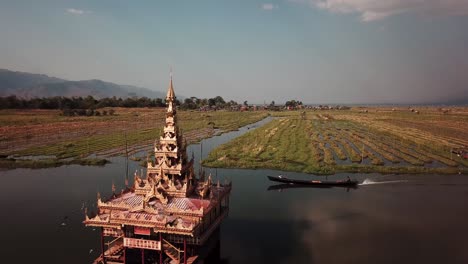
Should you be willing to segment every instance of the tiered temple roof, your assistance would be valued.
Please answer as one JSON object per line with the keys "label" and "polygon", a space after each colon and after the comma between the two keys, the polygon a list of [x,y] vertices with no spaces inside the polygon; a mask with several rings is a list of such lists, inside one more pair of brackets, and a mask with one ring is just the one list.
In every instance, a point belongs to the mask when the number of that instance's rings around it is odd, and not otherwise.
{"label": "tiered temple roof", "polygon": [[196,177],[193,168],[193,158],[188,161],[186,153],[186,143],[178,127],[177,121],[176,100],[171,76],[166,99],[167,106],[163,133],[154,145],[154,156],[148,159],[146,175],[134,173],[134,186],[119,193],[114,193],[111,198],[104,200],[98,195],[98,211],[96,215],[91,217],[86,216],[84,223],[88,226],[95,226],[107,228],[107,234],[118,236],[125,225],[150,229],[155,233],[165,233],[198,237],[211,228],[203,225],[204,217],[212,211],[216,211],[214,215],[221,215],[219,211],[222,203],[226,203],[231,189],[231,184],[214,184],[210,176],[204,181],[205,177]]}

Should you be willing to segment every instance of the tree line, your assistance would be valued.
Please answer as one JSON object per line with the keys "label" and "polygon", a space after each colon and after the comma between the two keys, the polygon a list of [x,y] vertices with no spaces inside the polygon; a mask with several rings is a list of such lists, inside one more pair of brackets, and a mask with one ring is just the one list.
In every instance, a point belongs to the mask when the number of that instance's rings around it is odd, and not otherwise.
{"label": "tree line", "polygon": [[[58,96],[52,97],[34,98],[26,99],[13,95],[5,97],[0,97],[0,109],[48,109],[71,110],[93,110],[108,107],[127,107],[131,108],[146,107],[166,107],[165,99],[159,98],[152,99],[147,97],[135,97],[125,98],[125,99],[113,97],[97,99],[92,96],[80,97],[66,97]],[[204,107],[215,109],[224,109],[224,108],[238,105],[237,102],[233,101],[226,102],[221,96],[215,96],[217,97],[203,99],[195,97],[186,98],[182,102],[176,99],[176,104],[182,109],[200,109]]]}
{"label": "tree line", "polygon": [[[56,109],[63,110],[65,114],[71,113],[71,115],[95,115],[95,110],[100,108],[111,107],[126,107],[130,108],[147,107],[166,107],[165,100],[161,98],[136,97],[122,98],[112,97],[97,99],[92,96],[80,97],[65,97],[61,96],[37,98],[32,98],[26,99],[12,95],[5,97],[0,97],[0,109]],[[202,98],[192,97],[186,98],[182,101],[176,100],[176,104],[180,109],[187,110],[218,110],[222,109],[233,110],[243,107],[249,107],[248,102],[244,101],[242,105],[232,100],[226,102],[220,95],[212,98]],[[302,102],[294,100],[286,102],[285,107],[293,107],[302,106]],[[267,107],[269,109],[278,109],[281,107],[276,105],[273,100]]]}
{"label": "tree line", "polygon": [[82,97],[64,97],[60,96],[39,98],[32,98],[28,99],[16,97],[15,95],[4,97],[0,97],[0,109],[58,109],[62,110],[67,109],[95,109],[107,107],[161,107],[165,106],[165,102],[160,98],[152,99],[145,97],[141,97],[139,98],[135,97],[122,99],[114,97],[108,98],[97,99],[92,96]]}

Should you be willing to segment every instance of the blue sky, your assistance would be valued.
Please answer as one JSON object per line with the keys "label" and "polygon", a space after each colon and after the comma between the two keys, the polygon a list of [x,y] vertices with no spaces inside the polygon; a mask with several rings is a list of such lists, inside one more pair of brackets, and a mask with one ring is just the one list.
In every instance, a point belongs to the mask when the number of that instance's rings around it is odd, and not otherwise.
{"label": "blue sky", "polygon": [[282,0],[272,1],[238,0],[189,1],[125,0],[30,0],[0,1],[0,68],[46,74],[71,80],[100,79],[117,83],[134,85],[160,90],[167,88],[170,65],[172,66],[176,93],[186,96],[209,97],[220,95],[227,99],[257,103],[295,99],[308,103],[417,103],[445,101],[468,97],[468,1],[464,0],[384,0]]}

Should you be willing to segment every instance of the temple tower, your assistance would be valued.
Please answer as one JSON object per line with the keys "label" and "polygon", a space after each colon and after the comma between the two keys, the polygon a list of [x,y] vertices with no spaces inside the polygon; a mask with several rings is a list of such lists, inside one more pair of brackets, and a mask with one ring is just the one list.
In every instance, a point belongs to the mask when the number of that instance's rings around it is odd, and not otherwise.
{"label": "temple tower", "polygon": [[173,85],[172,73],[171,73],[169,85],[166,98],[166,111],[165,124],[162,135],[160,136],[159,141],[155,142],[154,151],[154,161],[148,162],[147,169],[147,178],[151,178],[164,187],[165,192],[172,196],[181,197],[185,197],[193,190],[192,186],[193,172],[193,160],[187,161],[186,144],[180,131],[177,122],[176,98]]}
{"label": "temple tower", "polygon": [[193,158],[188,161],[186,153],[186,143],[178,126],[177,119],[176,98],[171,74],[169,86],[166,98],[165,123],[162,134],[156,141],[154,147],[154,157],[148,158],[146,179],[143,172],[135,172],[134,187],[127,187],[120,192],[116,192],[116,187],[112,183],[112,195],[107,199],[102,199],[98,193],[97,203],[97,213],[88,216],[86,209],[83,223],[87,226],[99,227],[101,231],[101,253],[94,263],[143,263],[147,261],[163,263],[191,264],[198,259],[208,257],[207,252],[216,248],[219,241],[220,226],[223,219],[228,216],[231,184],[212,184],[211,174],[206,181],[204,176],[196,177],[193,170]]}

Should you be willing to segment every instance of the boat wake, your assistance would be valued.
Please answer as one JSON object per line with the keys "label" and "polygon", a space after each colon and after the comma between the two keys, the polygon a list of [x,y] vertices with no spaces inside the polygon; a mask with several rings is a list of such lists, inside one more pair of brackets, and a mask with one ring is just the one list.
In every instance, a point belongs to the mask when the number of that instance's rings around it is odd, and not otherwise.
{"label": "boat wake", "polygon": [[361,183],[359,184],[360,186],[365,185],[383,184],[395,183],[399,183],[408,182],[408,180],[401,180],[385,181],[374,181],[371,179],[366,179]]}

